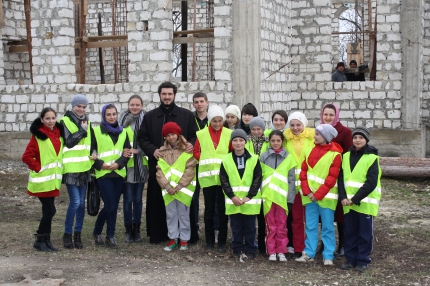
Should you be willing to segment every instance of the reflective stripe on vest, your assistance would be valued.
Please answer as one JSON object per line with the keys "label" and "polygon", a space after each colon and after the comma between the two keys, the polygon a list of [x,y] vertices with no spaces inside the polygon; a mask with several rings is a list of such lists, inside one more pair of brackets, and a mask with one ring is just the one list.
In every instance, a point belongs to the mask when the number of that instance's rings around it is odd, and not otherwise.
{"label": "reflective stripe on vest", "polygon": [[[88,120],[87,136],[79,141],[73,148],[63,147],[63,170],[64,174],[69,173],[79,173],[89,171],[93,163],[90,159],[91,139],[90,129],[92,124]],[[72,135],[80,130],[77,125],[67,116],[60,119],[65,125]]]}
{"label": "reflective stripe on vest", "polygon": [[345,189],[348,199],[351,199],[363,185],[367,178],[367,174],[369,169],[377,159],[379,173],[378,175],[377,186],[369,195],[360,201],[360,205],[344,206],[344,213],[347,214],[351,209],[357,212],[368,215],[377,216],[381,197],[381,186],[380,179],[382,172],[379,163],[379,156],[372,154],[363,154],[357,163],[352,173],[350,167],[350,152],[346,152],[343,156],[342,168],[343,172]]}
{"label": "reflective stripe on vest", "polygon": [[[329,173],[329,169],[332,163],[336,156],[341,153],[329,150],[324,156],[323,155],[312,169],[309,165],[308,160],[309,154],[311,153],[312,149],[308,151],[306,157],[306,162],[308,166],[308,170],[307,175],[308,184],[312,192],[316,192],[320,186],[324,184],[325,180]],[[338,189],[336,184],[333,188],[332,187],[322,200],[317,200],[318,205],[323,208],[327,208],[335,210],[337,205],[338,199]],[[304,206],[312,202],[308,196],[303,195],[302,191],[300,191],[302,195],[302,202]]]}
{"label": "reflective stripe on vest", "polygon": [[39,148],[40,156],[40,161],[41,169],[38,173],[31,170],[29,174],[28,185],[28,190],[32,193],[38,193],[47,192],[60,189],[63,171],[62,158],[63,139],[60,137],[61,145],[60,150],[57,156],[54,146],[49,138],[45,140],[41,140],[36,137],[36,140]]}
{"label": "reflective stripe on vest", "polygon": [[[134,143],[134,132],[131,127],[132,126],[129,126],[123,129],[126,131],[130,144],[132,147]],[[134,161],[135,159],[133,155],[132,159],[131,157],[127,163],[127,168],[131,168],[134,167]],[[147,169],[149,168],[148,165],[148,157],[146,156],[142,156],[142,165],[147,167]]]}
{"label": "reflective stripe on vest", "polygon": [[[174,163],[171,167],[164,159],[160,158],[157,163],[159,166],[162,172],[173,188],[176,187],[184,174],[188,160],[193,157],[193,155],[185,152],[183,152]],[[179,192],[173,195],[169,194],[166,189],[162,189],[162,195],[166,206],[171,202],[176,199],[188,206],[190,206],[195,189],[196,185],[196,176],[194,175],[192,182],[188,185],[179,190]]]}
{"label": "reflective stripe on vest", "polygon": [[[258,162],[258,156],[251,154],[250,158],[246,160],[245,166],[245,170],[241,179],[235,163],[233,159],[232,153],[231,153],[223,157],[222,163],[229,177],[229,182],[235,196],[241,199],[245,198],[248,194],[251,185],[253,181],[253,174],[255,167]],[[225,199],[225,209],[226,215],[235,214],[239,213],[247,215],[255,215],[260,213],[261,203],[262,202],[260,189],[255,196],[251,200],[240,206],[235,206],[231,199],[226,195],[224,193]]]}
{"label": "reflective stripe on vest", "polygon": [[298,157],[294,149],[293,145],[292,140],[288,140],[286,145],[286,149],[293,157],[296,163],[295,179],[296,193],[296,194],[300,192],[301,190],[301,183],[300,178],[301,166],[306,156],[306,152],[313,149],[314,143],[312,139],[306,138],[303,145],[300,156]]}
{"label": "reflective stripe on vest", "polygon": [[[295,167],[295,162],[292,156],[287,156],[287,158],[275,169],[263,163],[261,163],[263,174],[263,180],[261,189],[262,191],[262,197],[264,200],[263,208],[265,216],[269,212],[273,202],[275,203],[283,208],[288,215],[287,199],[289,190],[288,179],[288,174],[291,169]],[[286,174],[287,176],[282,175]]]}
{"label": "reflective stripe on vest", "polygon": [[[103,134],[101,131],[100,126],[93,128],[93,129],[97,143],[97,147],[98,159],[102,160],[105,163],[109,165],[113,165],[122,155],[123,150],[126,139],[126,132],[121,132],[118,137],[116,144],[114,145],[112,140],[108,134]],[[113,171],[109,170],[95,170],[95,174],[97,179]],[[115,170],[116,173],[125,179],[126,173],[126,168],[119,169]]]}
{"label": "reflective stripe on vest", "polygon": [[209,128],[205,128],[197,132],[196,134],[200,144],[201,150],[201,155],[199,163],[198,174],[198,178],[201,188],[212,186],[220,185],[219,173],[222,159],[229,151],[229,146],[230,138],[232,130],[223,127],[220,130],[221,134],[220,138],[219,143],[216,149],[210,135]]}

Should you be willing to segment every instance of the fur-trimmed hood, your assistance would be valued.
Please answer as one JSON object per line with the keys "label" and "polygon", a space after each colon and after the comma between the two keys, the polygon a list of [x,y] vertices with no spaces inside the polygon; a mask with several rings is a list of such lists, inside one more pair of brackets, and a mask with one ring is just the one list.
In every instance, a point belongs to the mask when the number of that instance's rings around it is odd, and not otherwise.
{"label": "fur-trimmed hood", "polygon": [[[48,137],[43,131],[43,124],[40,119],[40,116],[33,121],[33,122],[30,127],[30,132],[36,137],[41,140],[45,140],[49,138]],[[55,127],[59,129],[60,131],[61,137],[65,138],[64,137],[64,132],[62,127],[61,129],[61,125],[57,122],[56,121]]]}

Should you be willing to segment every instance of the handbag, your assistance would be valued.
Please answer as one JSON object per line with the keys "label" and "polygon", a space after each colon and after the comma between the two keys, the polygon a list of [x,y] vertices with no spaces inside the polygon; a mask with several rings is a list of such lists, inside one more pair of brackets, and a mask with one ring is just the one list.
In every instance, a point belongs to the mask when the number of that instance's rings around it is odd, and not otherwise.
{"label": "handbag", "polygon": [[90,172],[91,179],[88,183],[87,188],[87,211],[88,215],[93,216],[97,216],[100,206],[100,193],[96,180],[95,175],[93,167]]}

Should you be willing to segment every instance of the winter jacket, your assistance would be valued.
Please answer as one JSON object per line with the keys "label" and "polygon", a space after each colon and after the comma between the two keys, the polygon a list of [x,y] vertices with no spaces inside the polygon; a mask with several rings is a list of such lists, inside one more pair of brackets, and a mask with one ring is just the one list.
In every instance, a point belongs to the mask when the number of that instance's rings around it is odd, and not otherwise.
{"label": "winter jacket", "polygon": [[[222,127],[220,130],[216,130],[210,125],[209,124],[208,128],[212,141],[214,144],[216,150],[217,148],[217,147],[219,143],[222,131]],[[198,161],[200,160],[201,152],[200,143],[198,139],[195,142],[195,143],[193,151],[194,158]],[[229,146],[229,150],[232,151],[233,149],[230,141]]]}
{"label": "winter jacket", "polygon": [[196,111],[193,112],[193,113],[195,120],[197,129],[195,130],[199,130],[203,129],[208,126],[208,120],[207,116],[202,120],[199,118]]}
{"label": "winter jacket", "polygon": [[337,70],[332,74],[332,81],[335,82],[342,82],[347,81],[347,78],[344,72],[339,72],[341,71]]}
{"label": "winter jacket", "polygon": [[163,125],[168,122],[175,122],[182,128],[182,134],[189,143],[194,144],[196,140],[196,131],[197,129],[194,116],[192,112],[184,108],[182,108],[174,104],[172,104],[171,108],[167,109],[160,105],[159,107],[150,111],[145,114],[143,121],[138,133],[138,141],[139,145],[148,157],[149,161],[149,176],[156,176],[156,169],[157,161],[153,155],[156,149],[158,149],[163,145],[164,139],[161,133]]}
{"label": "winter jacket", "polygon": [[[38,144],[36,138],[40,140],[45,140],[49,139],[52,143],[55,150],[57,154],[62,151],[61,146],[60,136],[63,136],[63,132],[60,124],[57,123],[52,131],[41,122],[40,118],[36,118],[31,125],[30,130],[32,136],[22,156],[22,162],[28,165],[29,169],[38,173],[41,169],[41,165],[40,152]],[[32,193],[27,190],[27,194],[31,196],[44,197],[52,197],[59,196],[59,190],[55,189],[40,193]]]}
{"label": "winter jacket", "polygon": [[[368,170],[366,177],[366,181],[363,185],[351,199],[352,202],[356,205],[360,205],[360,201],[366,197],[377,187],[379,172],[378,162],[375,159],[375,161]],[[364,154],[371,154],[378,155],[378,149],[370,145],[366,144],[364,147],[359,150],[355,150],[354,145],[348,150],[351,152],[350,157],[350,166],[352,172],[357,163]],[[344,182],[343,172],[341,168],[339,175],[338,182],[339,202],[347,198]]]}
{"label": "winter jacket", "polygon": [[337,130],[338,134],[332,141],[337,143],[341,146],[343,150],[342,154],[346,153],[353,144],[352,141],[352,132],[349,128],[342,125],[340,121],[333,127]]}
{"label": "winter jacket", "polygon": [[[300,157],[304,145],[305,145],[305,140],[314,142],[313,136],[315,135],[315,129],[311,128],[304,128],[303,132],[297,135],[296,135],[292,132],[290,128],[287,128],[283,133],[287,142],[291,142],[292,145],[295,153],[297,157]],[[313,142],[311,145],[314,146]]]}
{"label": "winter jacket", "polygon": [[[162,152],[162,158],[168,165],[172,166],[177,160],[181,155],[181,154],[185,152],[186,146],[179,141],[176,145],[172,147],[166,140],[164,144],[160,149],[161,154]],[[186,163],[185,171],[180,180],[178,184],[179,188],[187,187],[192,181],[195,175],[195,171],[196,161],[192,156]],[[169,182],[163,173],[159,165],[157,165],[156,168],[157,169],[156,176],[157,181],[161,188],[168,189],[170,186]]]}
{"label": "winter jacket", "polygon": [[[342,153],[342,148],[336,142],[330,142],[332,143],[321,145],[316,145],[312,150],[307,158],[303,162],[301,167],[300,178],[302,191],[304,196],[307,196],[311,191],[307,180],[308,164],[312,169],[321,158],[329,151],[332,151]],[[329,167],[329,172],[322,185],[313,193],[314,197],[318,200],[322,200],[326,196],[330,189],[334,187],[337,182],[342,161],[340,154],[335,157],[332,163]]]}

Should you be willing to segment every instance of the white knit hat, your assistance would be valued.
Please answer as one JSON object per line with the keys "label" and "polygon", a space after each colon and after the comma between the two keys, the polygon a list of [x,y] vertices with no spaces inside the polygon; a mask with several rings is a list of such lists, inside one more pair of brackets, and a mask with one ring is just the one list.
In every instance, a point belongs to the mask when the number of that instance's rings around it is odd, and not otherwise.
{"label": "white knit hat", "polygon": [[210,123],[214,117],[220,116],[224,122],[225,118],[225,115],[223,110],[220,106],[216,105],[211,105],[208,110],[207,116],[208,118],[208,122]]}
{"label": "white knit hat", "polygon": [[308,121],[305,115],[301,112],[296,111],[296,112],[291,113],[288,117],[288,119],[287,126],[291,126],[290,125],[291,120],[295,120],[293,119],[300,121],[306,128],[308,125]]}
{"label": "white knit hat", "polygon": [[226,108],[225,113],[226,114],[231,114],[236,116],[240,121],[241,117],[241,111],[238,106],[234,105],[230,105]]}

